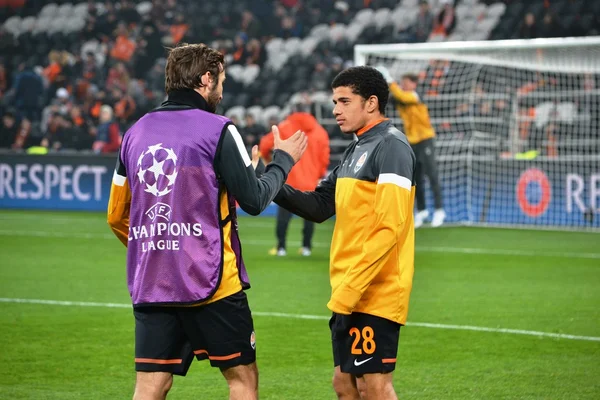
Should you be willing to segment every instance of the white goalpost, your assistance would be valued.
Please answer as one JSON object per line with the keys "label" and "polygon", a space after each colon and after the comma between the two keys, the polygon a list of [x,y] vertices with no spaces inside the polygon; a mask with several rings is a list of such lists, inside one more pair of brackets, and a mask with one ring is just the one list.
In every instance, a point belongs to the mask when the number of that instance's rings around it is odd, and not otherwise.
{"label": "white goalpost", "polygon": [[[600,37],[407,44],[359,45],[354,47],[356,65],[385,65],[397,82],[405,72],[419,74],[418,92],[423,102],[428,105],[432,122],[436,131],[436,150],[448,222],[489,226],[552,228],[584,230],[600,230]],[[403,126],[391,99],[387,112],[400,130]],[[431,191],[426,187],[428,208],[432,206]]]}

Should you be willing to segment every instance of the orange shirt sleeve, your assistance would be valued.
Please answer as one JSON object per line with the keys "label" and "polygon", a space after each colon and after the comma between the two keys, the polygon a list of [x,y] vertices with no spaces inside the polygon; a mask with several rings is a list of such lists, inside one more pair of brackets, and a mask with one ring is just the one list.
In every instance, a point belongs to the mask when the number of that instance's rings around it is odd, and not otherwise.
{"label": "orange shirt sleeve", "polygon": [[272,157],[271,154],[273,150],[274,144],[274,136],[272,132],[269,132],[260,139],[259,146],[259,152],[261,157],[266,163],[270,162]]}
{"label": "orange shirt sleeve", "polygon": [[107,210],[107,222],[113,232],[122,243],[127,247],[128,242],[129,222],[131,199],[131,191],[127,181],[125,169],[119,156],[117,167],[114,172],[110,195]]}

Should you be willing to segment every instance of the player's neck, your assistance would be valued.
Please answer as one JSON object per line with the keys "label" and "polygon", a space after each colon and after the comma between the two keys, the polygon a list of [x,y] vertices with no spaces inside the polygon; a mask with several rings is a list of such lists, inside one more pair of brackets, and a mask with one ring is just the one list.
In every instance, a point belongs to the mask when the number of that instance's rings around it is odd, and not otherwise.
{"label": "player's neck", "polygon": [[360,136],[371,129],[375,126],[384,121],[388,119],[383,116],[384,115],[378,114],[377,114],[367,120],[365,125],[356,132],[356,136]]}

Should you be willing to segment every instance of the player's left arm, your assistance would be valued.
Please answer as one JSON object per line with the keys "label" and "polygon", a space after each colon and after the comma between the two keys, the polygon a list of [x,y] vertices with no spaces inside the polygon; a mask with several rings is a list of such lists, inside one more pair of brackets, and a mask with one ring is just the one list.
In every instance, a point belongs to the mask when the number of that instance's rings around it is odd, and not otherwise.
{"label": "player's left arm", "polygon": [[123,244],[127,247],[128,242],[129,222],[129,217],[131,201],[131,191],[127,179],[126,169],[121,159],[120,150],[117,161],[113,177],[107,212],[107,221],[112,231]]}
{"label": "player's left arm", "polygon": [[373,207],[373,219],[372,224],[366,224],[369,231],[363,244],[360,260],[349,268],[342,282],[333,293],[328,305],[329,310],[341,314],[350,314],[372,281],[378,274],[383,266],[389,254],[398,244],[398,238],[405,224],[409,219],[411,195],[411,188],[413,184],[413,174],[415,166],[415,157],[409,146],[396,137],[391,137],[380,145],[375,161],[379,172],[376,189],[375,201]]}

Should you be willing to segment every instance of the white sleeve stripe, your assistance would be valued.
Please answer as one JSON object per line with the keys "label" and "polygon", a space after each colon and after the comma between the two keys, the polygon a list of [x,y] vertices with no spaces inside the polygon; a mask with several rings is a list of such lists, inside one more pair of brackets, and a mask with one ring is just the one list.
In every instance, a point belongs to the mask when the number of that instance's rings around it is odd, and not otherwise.
{"label": "white sleeve stripe", "polygon": [[389,183],[405,189],[410,191],[412,185],[411,180],[405,177],[392,173],[383,173],[379,175],[378,184],[385,184]]}
{"label": "white sleeve stripe", "polygon": [[115,169],[113,176],[113,181],[111,182],[117,186],[124,186],[124,185],[126,181],[126,177],[118,174],[118,173]]}
{"label": "white sleeve stripe", "polygon": [[235,141],[241,156],[243,160],[246,167],[251,166],[251,161],[243,141],[242,137],[237,129],[234,125],[230,124],[228,127],[228,129]]}

